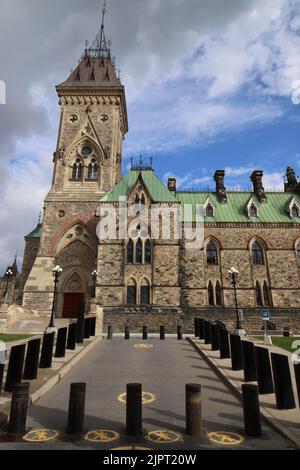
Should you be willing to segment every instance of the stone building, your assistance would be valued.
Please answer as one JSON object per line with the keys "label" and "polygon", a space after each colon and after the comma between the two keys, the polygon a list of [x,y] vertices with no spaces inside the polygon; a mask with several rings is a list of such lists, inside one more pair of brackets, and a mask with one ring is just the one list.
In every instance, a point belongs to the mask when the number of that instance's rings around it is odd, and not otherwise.
{"label": "stone building", "polygon": [[7,267],[3,275],[0,279],[0,306],[4,304],[10,305],[16,302],[18,298],[20,285],[20,274],[18,270],[17,263],[17,257],[15,257],[14,263],[10,266]]}
{"label": "stone building", "polygon": [[[57,86],[61,115],[51,188],[45,200],[43,222],[27,238],[18,299],[26,309],[34,309],[44,316],[50,315],[53,297],[53,267],[58,264],[64,269],[59,281],[56,313],[58,317],[75,317],[82,300],[92,307],[97,304],[104,308],[104,321],[122,328],[126,322],[139,327],[145,323],[155,328],[160,324],[174,326],[179,322],[189,325],[194,315],[206,315],[219,319],[234,318],[235,306],[233,292],[227,270],[232,266],[238,267],[237,298],[239,307],[243,308],[246,318],[259,318],[259,310],[263,307],[270,308],[275,317],[296,320],[300,307],[300,185],[292,168],[288,167],[284,192],[265,192],[263,185],[263,172],[256,170],[251,176],[253,190],[245,192],[225,191],[225,171],[217,170],[214,176],[216,187],[212,192],[183,192],[176,189],[176,179],[170,178],[166,187],[157,177],[152,167],[142,164],[133,166],[126,176],[122,176],[122,143],[128,130],[125,90],[118,77],[102,30],[94,45],[86,50],[79,64],[64,83]],[[200,204],[204,213],[204,243],[196,249],[189,250],[185,238],[153,238],[149,232],[143,237],[140,221],[135,226],[135,237],[120,237],[119,211],[126,197],[129,205],[138,204],[141,212],[155,203],[161,209],[167,208],[172,213],[188,204],[192,209],[184,221],[192,228],[198,226],[195,209]],[[108,240],[97,238],[96,229],[106,210],[113,208],[118,212],[116,237]],[[176,220],[171,216],[170,233],[174,235]],[[95,293],[92,274],[95,269],[97,273]],[[135,224],[136,218],[131,216],[128,221]]]}

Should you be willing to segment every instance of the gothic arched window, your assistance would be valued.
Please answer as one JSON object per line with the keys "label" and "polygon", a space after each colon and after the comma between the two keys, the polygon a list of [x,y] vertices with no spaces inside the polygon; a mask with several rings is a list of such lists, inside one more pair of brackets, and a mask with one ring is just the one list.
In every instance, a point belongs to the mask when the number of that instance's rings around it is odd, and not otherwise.
{"label": "gothic arched window", "polygon": [[207,264],[212,265],[218,265],[218,250],[216,244],[213,242],[211,240],[207,246],[206,252],[207,260]]}
{"label": "gothic arched window", "polygon": [[212,282],[210,280],[208,287],[208,303],[210,306],[214,306],[214,291]]}
{"label": "gothic arched window", "polygon": [[130,239],[127,244],[127,263],[129,264],[133,264],[134,260],[134,244],[132,239]]}
{"label": "gothic arched window", "polygon": [[140,299],[140,303],[144,305],[150,305],[150,287],[149,282],[145,279],[144,279],[141,286]]}
{"label": "gothic arched window", "polygon": [[210,218],[214,217],[214,210],[211,204],[208,204],[206,208],[206,217],[210,217]]}
{"label": "gothic arched window", "polygon": [[141,201],[140,201],[142,205],[145,205],[145,201],[146,203],[144,194],[142,194],[141,199]]}
{"label": "gothic arched window", "polygon": [[257,306],[261,306],[263,305],[262,298],[261,287],[259,282],[257,280],[256,285],[256,289],[255,287],[256,293],[256,304]]}
{"label": "gothic arched window", "polygon": [[299,242],[296,247],[296,256],[298,265],[300,266],[300,242]]}
{"label": "gothic arched window", "polygon": [[264,282],[263,291],[263,296],[264,304],[265,306],[269,306],[271,305],[271,301],[270,290],[268,285],[266,281]]}
{"label": "gothic arched window", "polygon": [[152,258],[151,254],[152,250],[151,242],[148,238],[145,243],[145,264],[151,264],[151,258]]}
{"label": "gothic arched window", "polygon": [[77,180],[81,180],[82,178],[83,170],[83,166],[80,159],[76,159],[75,163],[73,164],[72,171],[72,179]]}
{"label": "gothic arched window", "polygon": [[298,206],[295,204],[292,206],[291,213],[292,218],[298,218],[300,217],[299,210]]}
{"label": "gothic arched window", "polygon": [[136,281],[135,283],[134,279],[131,279],[127,287],[127,304],[130,305],[136,305],[137,301],[137,292]]}
{"label": "gothic arched window", "polygon": [[139,238],[136,244],[136,260],[135,260],[137,264],[142,264],[143,256],[143,244],[141,239]]}
{"label": "gothic arched window", "polygon": [[96,160],[94,159],[92,159],[90,164],[88,166],[88,179],[92,180],[96,180],[98,177],[98,165]]}
{"label": "gothic arched window", "polygon": [[257,206],[256,208],[255,204],[251,204],[250,208],[249,209],[249,217],[257,217],[258,215]]}
{"label": "gothic arched window", "polygon": [[264,251],[261,245],[256,241],[253,245],[252,248],[252,260],[254,265],[264,265]]}
{"label": "gothic arched window", "polygon": [[222,291],[221,286],[219,282],[219,280],[216,285],[216,304],[217,306],[221,306],[223,305],[222,298]]}

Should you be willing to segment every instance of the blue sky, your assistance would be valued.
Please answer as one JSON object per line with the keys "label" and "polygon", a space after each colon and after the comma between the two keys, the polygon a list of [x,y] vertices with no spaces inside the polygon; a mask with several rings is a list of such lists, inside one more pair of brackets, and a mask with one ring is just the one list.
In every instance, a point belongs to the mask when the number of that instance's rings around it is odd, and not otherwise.
{"label": "blue sky", "polygon": [[[263,169],[265,189],[282,189],[285,170],[291,164],[300,176],[299,128],[300,124],[300,84],[300,0],[166,0],[109,0],[105,34],[112,39],[112,47],[126,90],[130,130],[124,143],[123,166],[126,173],[131,157],[138,159],[141,153],[146,160],[153,156],[155,172],[166,182],[168,176],[176,176],[180,189],[213,189],[212,177],[216,169],[226,169],[226,188],[244,189],[250,186],[250,174],[255,169]],[[16,249],[21,263],[23,250],[23,236],[34,228],[51,182],[52,170],[52,155],[55,150],[59,116],[59,109],[54,86],[64,80],[75,66],[83,50],[85,38],[92,41],[99,27],[102,1],[98,0],[26,0],[0,0],[0,78],[7,84],[7,104],[0,106],[0,157],[2,161],[0,180],[0,195],[2,203],[0,214],[0,269],[13,259]]]}

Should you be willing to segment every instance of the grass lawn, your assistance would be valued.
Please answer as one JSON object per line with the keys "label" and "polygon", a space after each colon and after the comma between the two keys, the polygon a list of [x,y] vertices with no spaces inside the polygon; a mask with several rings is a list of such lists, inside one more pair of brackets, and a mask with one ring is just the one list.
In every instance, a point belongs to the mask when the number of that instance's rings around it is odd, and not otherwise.
{"label": "grass lawn", "polygon": [[33,335],[19,334],[10,334],[0,333],[0,341],[6,342],[10,342],[25,339],[29,338]]}
{"label": "grass lawn", "polygon": [[[272,336],[272,344],[276,346],[286,350],[290,352],[295,352],[299,347],[299,345],[295,348],[293,350],[292,345],[295,340],[296,341],[300,341],[300,337],[299,336],[289,337],[276,336]],[[263,339],[263,337],[257,337],[257,339]]]}

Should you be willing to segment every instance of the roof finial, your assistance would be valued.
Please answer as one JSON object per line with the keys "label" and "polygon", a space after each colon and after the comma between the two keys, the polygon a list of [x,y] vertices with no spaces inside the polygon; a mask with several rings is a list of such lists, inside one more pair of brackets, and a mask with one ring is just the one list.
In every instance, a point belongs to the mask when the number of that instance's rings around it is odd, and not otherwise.
{"label": "roof finial", "polygon": [[42,224],[41,223],[42,212],[40,210],[38,218],[38,225]]}
{"label": "roof finial", "polygon": [[105,43],[104,24],[105,15],[107,10],[106,7],[106,1],[104,1],[102,11],[102,20],[100,33],[100,37],[98,46],[99,52],[99,56],[100,58],[102,53],[103,55],[104,49],[102,46],[103,45],[104,47]]}

